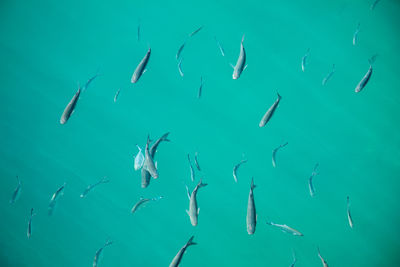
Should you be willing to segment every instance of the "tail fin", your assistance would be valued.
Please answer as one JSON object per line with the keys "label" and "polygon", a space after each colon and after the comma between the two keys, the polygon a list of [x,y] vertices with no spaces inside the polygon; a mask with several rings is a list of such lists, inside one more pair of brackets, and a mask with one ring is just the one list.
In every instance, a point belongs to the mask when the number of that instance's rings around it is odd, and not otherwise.
{"label": "tail fin", "polygon": [[171,142],[170,141],[168,138],[168,134],[169,136],[170,132],[168,132],[164,134],[161,138],[162,142],[163,141]]}
{"label": "tail fin", "polygon": [[271,225],[272,225],[272,222],[268,221],[266,221],[266,224]]}
{"label": "tail fin", "polygon": [[141,148],[137,143],[136,145],[137,149],[138,147],[139,153],[143,150]]}
{"label": "tail fin", "polygon": [[104,247],[108,246],[114,243],[112,242],[114,241],[112,241],[108,239],[107,238],[105,245],[104,243]]}
{"label": "tail fin", "polygon": [[209,184],[203,183],[202,184],[202,180],[201,178],[198,184],[199,189],[200,187],[204,187],[208,185]]}
{"label": "tail fin", "polygon": [[368,60],[371,66],[372,65],[373,65],[376,60],[376,59],[378,55],[379,54],[375,54],[369,59]]}
{"label": "tail fin", "polygon": [[254,179],[252,176],[251,185],[251,190],[252,190],[257,187],[256,186],[254,183]]}
{"label": "tail fin", "polygon": [[243,43],[245,38],[245,34],[243,34],[242,38],[241,43]]}
{"label": "tail fin", "polygon": [[193,245],[197,245],[197,243],[193,242],[194,236],[192,236],[188,241],[186,244],[186,247]]}
{"label": "tail fin", "polygon": [[278,99],[281,99],[282,98],[280,94],[277,92]]}
{"label": "tail fin", "polygon": [[107,176],[103,177],[100,181],[102,183],[106,183],[110,182],[110,180],[106,178],[108,177]]}

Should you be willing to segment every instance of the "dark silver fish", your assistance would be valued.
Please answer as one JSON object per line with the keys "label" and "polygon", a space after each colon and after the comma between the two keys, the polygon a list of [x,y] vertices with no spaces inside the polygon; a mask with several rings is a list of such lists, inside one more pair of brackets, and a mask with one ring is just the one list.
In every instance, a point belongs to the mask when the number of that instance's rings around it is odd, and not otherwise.
{"label": "dark silver fish", "polygon": [[240,53],[237,62],[235,66],[232,66],[234,70],[233,73],[232,78],[234,79],[238,79],[245,68],[247,67],[246,62],[246,54],[245,49],[243,44],[245,35],[243,35],[240,47]]}
{"label": "dark silver fish", "polygon": [[151,54],[151,49],[150,46],[146,54],[142,60],[140,62],[136,68],[133,74],[131,79],[131,83],[137,83],[140,78],[145,71]]}
{"label": "dark silver fish", "polygon": [[180,46],[176,55],[176,59],[178,60],[179,59],[182,52],[186,44],[186,39],[185,42]]}
{"label": "dark silver fish", "polygon": [[104,250],[104,248],[112,244],[113,242],[109,240],[107,240],[105,244],[99,249],[96,252],[93,263],[93,267],[97,267],[99,259],[101,255],[103,250]]}
{"label": "dark silver fish", "polygon": [[192,37],[200,31],[203,27],[202,25],[201,27],[200,27],[194,31],[188,36],[191,37]]}
{"label": "dark silver fish", "polygon": [[318,252],[318,256],[320,259],[322,263],[323,267],[328,267],[328,265],[324,258],[321,256],[320,251],[318,246],[317,248]]}
{"label": "dark silver fish", "polygon": [[33,213],[33,208],[31,208],[30,217],[28,223],[27,233],[27,237],[30,238],[32,234],[32,219],[36,214],[37,213]]}
{"label": "dark silver fish", "polygon": [[293,228],[288,226],[285,224],[278,224],[271,222],[267,222],[269,221],[265,222],[269,225],[274,226],[278,228],[282,231],[286,233],[288,233],[297,236],[303,236],[303,234],[297,230]]}
{"label": "dark silver fish", "polygon": [[302,57],[301,66],[303,73],[305,70],[305,66],[306,68],[307,61],[306,61],[310,53],[310,49],[309,47],[305,55]]}
{"label": "dark silver fish", "polygon": [[201,178],[198,184],[197,184],[192,193],[190,196],[189,210],[187,210],[187,214],[188,214],[192,225],[195,226],[198,224],[198,217],[200,208],[198,208],[197,199],[197,193],[199,188],[207,186],[207,184],[203,183],[202,182]]}
{"label": "dark silver fish", "polygon": [[202,88],[204,84],[203,82],[202,75],[201,77],[200,81],[201,79],[200,86],[198,92],[198,98],[201,98],[202,92]]}
{"label": "dark silver fish", "polygon": [[273,150],[272,155],[272,163],[273,167],[276,167],[276,155],[279,150],[284,147],[289,143],[287,142],[283,144],[282,144]]}
{"label": "dark silver fish", "polygon": [[358,41],[358,35],[360,31],[360,23],[358,23],[356,30],[353,35],[353,44],[354,46],[357,45]]}
{"label": "dark silver fish", "polygon": [[49,205],[48,210],[48,214],[51,215],[53,214],[54,208],[56,204],[57,200],[59,197],[59,196],[63,194],[63,191],[65,187],[66,183],[65,183],[60,187],[58,188],[56,192],[52,195]]}
{"label": "dark silver fish", "polygon": [[335,72],[335,64],[333,64],[331,72],[330,71],[327,75],[324,79],[323,78],[322,85],[325,86],[327,82],[328,82]]}
{"label": "dark silver fish", "polygon": [[73,97],[64,110],[60,120],[60,124],[65,124],[68,120],[72,114],[75,108],[80,96],[81,92],[81,88],[79,86],[78,90]]}
{"label": "dark silver fish", "polygon": [[222,46],[215,36],[214,37],[214,38],[216,42],[222,56],[225,56],[225,54],[224,50]]}
{"label": "dark silver fish", "polygon": [[358,84],[355,89],[356,94],[357,93],[362,91],[369,81],[371,77],[373,71],[372,64],[371,64],[367,72]]}
{"label": "dark silver fish", "polygon": [[17,185],[16,189],[15,189],[9,202],[12,204],[16,202],[16,201],[19,197],[21,190],[21,181],[20,181],[18,176],[16,176],[18,184]]}
{"label": "dark silver fish", "polygon": [[349,196],[347,196],[347,214],[349,225],[352,229],[353,227],[353,222],[350,211],[350,203]]}
{"label": "dark silver fish", "polygon": [[317,162],[310,177],[309,178],[309,183],[308,181],[309,187],[309,189],[311,197],[314,197],[315,195],[315,191],[312,180],[314,179],[312,178],[320,173],[317,173],[316,171],[319,165]]}
{"label": "dark silver fish", "polygon": [[194,236],[192,236],[188,241],[179,251],[174,258],[169,266],[170,267],[178,267],[187,248],[192,245],[196,245],[198,243],[193,242]]}
{"label": "dark silver fish", "polygon": [[148,171],[153,178],[156,179],[158,178],[158,172],[155,166],[155,164],[153,159],[151,156],[149,149],[150,139],[148,135],[146,146],[145,149],[145,160],[143,166],[144,169]]}
{"label": "dark silver fish", "polygon": [[266,125],[273,115],[275,111],[278,106],[281,99],[281,97],[278,92],[277,94],[278,98],[277,99],[273,104],[267,111],[262,118],[259,124],[259,127],[264,127]]}
{"label": "dark silver fish", "polygon": [[196,151],[194,158],[194,161],[197,169],[199,170],[197,171],[201,171],[201,169],[198,162],[197,155],[198,155]]}
{"label": "dark silver fish", "polygon": [[255,233],[257,220],[256,209],[255,204],[253,191],[255,187],[253,178],[252,177],[251,184],[248,200],[247,211],[246,221],[247,225],[247,231],[249,235],[251,235]]}
{"label": "dark silver fish", "polygon": [[158,196],[160,197],[149,198],[145,198],[141,197],[137,203],[132,207],[131,212],[132,214],[136,212],[134,211],[137,211],[139,207],[147,202],[152,201],[157,201],[164,198],[162,197],[164,196]]}
{"label": "dark silver fish", "polygon": [[243,164],[247,162],[247,160],[243,160],[241,161],[237,164],[234,166],[233,171],[233,177],[236,183],[238,182],[237,177],[237,171],[239,167]]}
{"label": "dark silver fish", "polygon": [[104,177],[97,182],[88,186],[82,193],[80,196],[82,198],[86,197],[88,193],[96,187],[101,184],[107,183],[110,181]]}
{"label": "dark silver fish", "polygon": [[188,154],[187,156],[190,168],[191,180],[194,181],[195,179],[195,174],[193,166],[191,162],[190,155]]}

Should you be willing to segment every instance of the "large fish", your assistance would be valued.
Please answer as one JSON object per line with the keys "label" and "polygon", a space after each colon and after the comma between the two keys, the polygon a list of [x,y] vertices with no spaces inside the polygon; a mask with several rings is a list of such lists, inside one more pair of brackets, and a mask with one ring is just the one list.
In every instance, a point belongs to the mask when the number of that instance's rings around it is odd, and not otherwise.
{"label": "large fish", "polygon": [[271,222],[267,222],[269,221],[265,222],[269,225],[274,226],[278,228],[282,231],[288,233],[289,233],[296,236],[303,236],[303,234],[297,230],[288,226],[285,224],[278,224]]}
{"label": "large fish", "polygon": [[244,37],[244,34],[241,41],[240,49],[240,53],[237,62],[235,66],[232,66],[234,70],[233,73],[232,78],[234,79],[238,79],[245,68],[247,67],[246,62],[246,54],[245,49],[243,44],[245,35]]}
{"label": "large fish", "polygon": [[140,78],[145,71],[151,54],[151,48],[149,48],[146,54],[142,60],[140,62],[136,68],[133,74],[131,79],[131,83],[137,83]]}
{"label": "large fish", "polygon": [[193,242],[194,236],[192,236],[188,241],[179,251],[174,258],[169,266],[170,267],[178,267],[187,248],[192,245],[196,245],[198,243]]}
{"label": "large fish", "polygon": [[19,197],[21,190],[21,181],[20,181],[18,176],[16,176],[18,184],[17,185],[16,189],[15,189],[9,202],[12,204],[16,202],[16,201]]}
{"label": "large fish", "polygon": [[156,179],[158,178],[158,172],[155,166],[155,164],[153,158],[150,153],[149,149],[150,139],[148,135],[146,146],[145,149],[145,158],[143,166],[144,169],[148,171],[153,178]]}
{"label": "large fish", "polygon": [[281,97],[278,92],[277,95],[278,96],[276,100],[273,104],[267,111],[262,118],[259,124],[259,127],[264,127],[266,125],[273,115],[275,111],[278,106],[281,99]]}
{"label": "large fish", "polygon": [[253,191],[256,186],[254,183],[254,181],[252,177],[251,184],[248,200],[247,211],[246,221],[247,223],[247,231],[249,235],[251,235],[255,233],[256,227],[257,217]]}
{"label": "large fish", "polygon": [[112,244],[114,242],[107,240],[105,244],[99,249],[96,252],[93,263],[93,267],[97,267],[99,259],[103,250],[104,250],[104,248]]}
{"label": "large fish", "polygon": [[192,225],[195,226],[198,224],[198,217],[200,208],[198,208],[197,199],[197,195],[198,189],[202,187],[207,186],[207,184],[201,182],[203,181],[200,179],[199,183],[198,183],[190,196],[189,210],[187,210],[187,214],[189,215],[190,219]]}

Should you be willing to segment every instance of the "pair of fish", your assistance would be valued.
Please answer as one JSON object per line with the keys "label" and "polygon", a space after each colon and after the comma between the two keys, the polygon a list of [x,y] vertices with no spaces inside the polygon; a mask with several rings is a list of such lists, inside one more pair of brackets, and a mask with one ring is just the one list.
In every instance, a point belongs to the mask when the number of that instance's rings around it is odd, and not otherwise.
{"label": "pair of fish", "polygon": [[[195,171],[192,164],[190,156],[190,154],[187,155],[187,156],[189,164],[190,170],[190,172],[192,183],[195,179]],[[200,171],[201,171],[200,165],[199,165],[197,157],[197,152],[196,152],[194,157],[194,161],[195,165],[199,172]]]}
{"label": "pair of fish", "polygon": [[9,204],[11,204],[15,203],[18,199],[20,195],[21,189],[21,182],[18,176],[16,176],[17,180],[17,184],[18,182],[16,189],[15,189],[9,202],[11,203]]}
{"label": "pair of fish", "polygon": [[243,164],[247,162],[247,158],[246,160],[242,160],[237,164],[234,166],[233,171],[233,177],[235,182],[237,183],[238,181],[237,176],[237,172],[240,166]]}
{"label": "pair of fish", "polygon": [[186,210],[187,213],[190,219],[191,224],[195,227],[198,223],[198,217],[200,209],[199,207],[198,209],[197,196],[198,190],[203,187],[207,186],[207,184],[203,183],[202,182],[201,178],[199,182],[194,189],[190,195],[189,191],[187,187],[187,191],[189,200],[189,210]]}
{"label": "pair of fish", "polygon": [[277,95],[278,96],[276,100],[272,105],[267,111],[262,118],[259,124],[259,127],[264,127],[269,121],[272,117],[276,110],[280,102],[281,98],[281,97],[278,92]]}
{"label": "pair of fish", "polygon": [[196,245],[198,243],[193,242],[194,236],[192,236],[186,243],[178,252],[174,258],[173,259],[169,266],[170,267],[178,267],[181,261],[183,256],[185,253],[187,248],[192,245]]}
{"label": "pair of fish", "polygon": [[32,221],[33,217],[37,214],[35,213],[34,212],[33,208],[31,208],[30,215],[30,217],[28,221],[27,233],[27,237],[30,238],[32,234]]}
{"label": "pair of fish", "polygon": [[147,52],[143,58],[139,63],[136,68],[131,78],[131,83],[137,83],[142,75],[146,70],[146,67],[150,58],[151,52],[151,48],[149,47]]}
{"label": "pair of fish", "polygon": [[315,195],[315,190],[313,184],[313,177],[319,174],[318,172],[317,174],[317,168],[319,167],[319,163],[315,163],[317,164],[315,165],[312,173],[308,180],[309,190],[311,197],[314,197]]}
{"label": "pair of fish", "polygon": [[275,169],[276,165],[276,155],[279,150],[284,147],[289,143],[287,142],[283,144],[282,144],[273,150],[272,155],[272,165]]}
{"label": "pair of fish", "polygon": [[65,183],[60,187],[58,188],[56,192],[52,195],[48,208],[48,214],[51,215],[53,214],[55,206],[59,197],[62,195],[63,195],[63,191],[65,187],[66,183]]}
{"label": "pair of fish", "polygon": [[371,77],[373,69],[372,66],[376,59],[377,55],[373,55],[369,60],[370,66],[367,72],[361,80],[357,85],[355,89],[355,92],[358,93],[362,91],[369,81]]}
{"label": "pair of fish", "polygon": [[136,212],[139,208],[141,206],[146,203],[150,201],[156,201],[160,200],[164,198],[163,196],[157,196],[159,197],[149,198],[145,198],[141,197],[137,203],[132,207],[131,212],[132,214]]}
{"label": "pair of fish", "polygon": [[256,229],[257,217],[255,203],[253,191],[256,186],[254,183],[254,179],[252,177],[250,188],[249,197],[248,195],[247,214],[246,218],[247,230],[248,234],[250,235],[254,234]]}
{"label": "pair of fish", "polygon": [[232,78],[235,80],[239,79],[239,78],[244,70],[247,68],[246,61],[246,52],[244,46],[244,39],[245,35],[243,35],[242,38],[240,46],[240,52],[235,66],[231,65],[233,69],[233,71]]}
{"label": "pair of fish", "polygon": [[149,148],[150,139],[148,138],[145,150],[145,154],[144,161],[141,171],[141,187],[144,188],[148,187],[148,186],[150,182],[150,178],[153,177],[154,179],[158,178],[158,172],[155,165],[154,160],[155,154],[160,143],[164,141],[168,142],[170,141],[168,138],[169,132],[168,132],[155,141],[153,145]]}
{"label": "pair of fish", "polygon": [[190,38],[192,37],[200,31],[203,27],[204,26],[201,26],[190,34],[188,36],[184,42],[179,48],[176,55],[176,59],[178,60],[178,69],[179,73],[183,78],[184,74],[182,68],[182,64],[183,58],[181,56],[182,53],[184,48],[185,47],[188,40],[188,38]]}
{"label": "pair of fish", "polygon": [[100,248],[96,251],[93,263],[93,267],[97,267],[99,260],[103,250],[104,250],[105,247],[109,246],[114,243],[113,242],[109,240],[107,240],[105,244]]}
{"label": "pair of fish", "polygon": [[89,192],[93,190],[96,187],[101,184],[107,183],[110,181],[105,177],[104,177],[97,182],[88,186],[81,194],[80,196],[81,198],[85,198]]}
{"label": "pair of fish", "polygon": [[271,222],[267,222],[269,221],[265,222],[269,225],[273,226],[277,228],[286,233],[288,233],[297,236],[303,236],[303,234],[297,230],[293,228],[288,226],[285,224],[278,224]]}

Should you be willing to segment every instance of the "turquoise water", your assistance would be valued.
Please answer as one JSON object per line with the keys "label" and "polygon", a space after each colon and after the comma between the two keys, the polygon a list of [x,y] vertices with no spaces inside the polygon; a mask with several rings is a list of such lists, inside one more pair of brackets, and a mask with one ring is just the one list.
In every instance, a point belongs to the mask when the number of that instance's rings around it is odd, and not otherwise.
{"label": "turquoise water", "polygon": [[[198,245],[189,247],[181,262],[181,266],[290,266],[294,249],[297,258],[296,266],[322,266],[317,254],[317,246],[330,266],[399,266],[399,194],[400,154],[399,121],[400,1],[383,0],[371,11],[371,0],[347,1],[175,1],[171,3],[164,1],[5,1],[0,2],[0,80],[1,88],[0,125],[0,173],[1,179],[0,266],[91,266],[96,252],[109,238],[115,243],[104,249],[98,266],[167,266],[192,234]],[[160,176],[145,189],[140,188],[140,171],[133,171],[133,157],[137,152],[136,143],[144,147],[148,133],[154,140],[169,131],[171,142],[161,142],[156,157]],[[208,186],[199,190],[199,225],[193,228],[185,211],[189,205],[185,185],[192,190],[201,176]],[[76,91],[78,82],[82,85],[99,69],[101,74],[81,96],[75,111],[66,125],[59,124],[62,112]],[[251,176],[257,186],[254,190],[258,219],[256,233],[251,237],[246,230],[246,212]],[[238,80],[233,80],[229,63],[236,63],[243,33],[248,65]],[[146,71],[135,86],[130,83],[132,73],[149,46],[153,49]],[[282,95],[281,104],[265,128],[257,127],[260,119],[276,98],[276,91]],[[353,90],[369,68],[368,58],[378,53],[371,79],[361,94]],[[203,29],[189,40],[182,53],[184,77],[179,76],[175,55],[187,35],[202,25]],[[202,171],[196,173],[196,183],[191,182],[187,154],[194,156],[196,151]],[[304,237],[292,236],[266,224],[266,220],[288,225],[302,232]],[[141,207],[134,215],[129,212],[139,197],[155,197],[161,195],[166,198]],[[52,216],[48,216],[47,211],[51,196],[65,181],[66,185]],[[97,187],[83,199],[78,197],[88,185],[96,182],[105,175],[111,182]],[[316,194],[312,199],[308,189],[308,179],[316,163],[320,164],[314,183]],[[17,185],[16,174],[22,184],[20,198],[12,206],[9,201]],[[354,229],[349,228],[346,214],[346,195],[350,197]],[[278,152],[276,169],[271,164],[271,151],[285,141],[289,144]],[[32,236],[28,240],[26,232],[31,207],[37,214],[32,221]],[[243,159],[249,160],[238,169],[238,184],[233,181],[232,168]],[[331,69],[336,63],[336,71],[325,87],[320,84]],[[301,72],[301,59],[310,47],[306,72]],[[359,22],[360,29],[358,45],[352,46],[352,38]],[[196,99],[201,75],[204,80],[202,98]],[[223,45],[226,56],[222,58],[213,36]],[[136,38],[139,20],[141,27],[140,43]],[[115,104],[112,98],[120,87],[121,92]]]}

